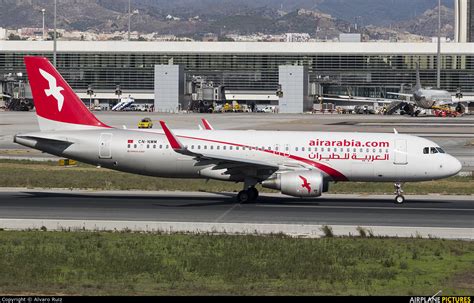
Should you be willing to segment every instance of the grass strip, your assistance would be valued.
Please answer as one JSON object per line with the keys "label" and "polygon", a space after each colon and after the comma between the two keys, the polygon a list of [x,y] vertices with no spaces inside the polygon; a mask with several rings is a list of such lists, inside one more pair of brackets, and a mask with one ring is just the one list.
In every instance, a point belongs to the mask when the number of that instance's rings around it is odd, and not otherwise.
{"label": "grass strip", "polygon": [[431,295],[442,289],[444,295],[470,295],[474,289],[474,276],[468,274],[474,272],[474,242],[412,238],[402,239],[380,238],[341,238],[297,239],[279,235],[263,236],[200,235],[110,232],[0,231],[0,292],[13,294],[25,292],[41,294],[124,295],[158,295],[162,294],[203,295],[210,294],[275,295]]}

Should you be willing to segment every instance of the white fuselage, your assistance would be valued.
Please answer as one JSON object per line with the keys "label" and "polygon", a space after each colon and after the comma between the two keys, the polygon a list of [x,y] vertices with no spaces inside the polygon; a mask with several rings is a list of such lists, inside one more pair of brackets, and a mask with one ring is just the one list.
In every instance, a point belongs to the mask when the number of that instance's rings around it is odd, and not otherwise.
{"label": "white fuselage", "polygon": [[[326,181],[372,181],[397,182],[430,180],[447,177],[458,173],[461,165],[457,159],[445,153],[424,153],[424,149],[438,146],[426,139],[408,135],[380,133],[303,132],[270,131],[204,130],[173,130],[176,137],[192,152],[214,155],[224,158],[271,163],[279,167],[279,171],[288,171],[297,169],[319,170]],[[207,164],[196,160],[195,157],[181,154],[173,150],[163,132],[159,130],[128,130],[110,129],[72,130],[24,134],[15,136],[15,142],[53,154],[117,170],[151,176],[182,178],[206,178],[236,181],[244,181],[222,174],[215,166],[215,162]],[[38,141],[34,137],[40,137],[47,140]],[[71,144],[57,144],[56,140]],[[258,176],[260,171],[253,174]],[[265,177],[265,172],[260,173]]]}

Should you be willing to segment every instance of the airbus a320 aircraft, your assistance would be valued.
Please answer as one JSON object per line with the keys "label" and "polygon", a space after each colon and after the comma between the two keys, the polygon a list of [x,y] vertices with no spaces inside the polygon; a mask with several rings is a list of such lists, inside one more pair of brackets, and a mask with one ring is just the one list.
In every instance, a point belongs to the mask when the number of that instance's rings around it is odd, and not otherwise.
{"label": "airbus a320 aircraft", "polygon": [[254,200],[259,196],[255,185],[260,183],[264,187],[279,190],[284,194],[297,197],[317,197],[327,190],[329,182],[356,181],[383,182],[394,182],[396,190],[396,203],[404,203],[401,182],[430,180],[448,177],[457,174],[461,168],[461,163],[455,158],[447,154],[435,143],[419,137],[394,133],[306,132],[224,130],[214,130],[206,120],[201,130],[170,130],[164,121],[159,121],[163,130],[145,129],[120,129],[111,127],[98,120],[86,107],[47,59],[42,57],[25,57],[25,62],[35,103],[40,132],[16,134],[14,142],[55,155],[116,170],[143,175],[176,178],[198,178],[222,180],[243,183],[243,190],[237,194],[238,201],[242,203]]}
{"label": "airbus a320 aircraft", "polygon": [[426,109],[442,110],[446,111],[450,106],[455,105],[456,111],[453,113],[460,114],[464,113],[469,101],[464,101],[465,105],[461,104],[464,102],[455,102],[452,100],[451,93],[445,90],[427,88],[423,88],[421,84],[419,66],[420,65],[416,64],[416,83],[411,93],[396,93],[390,92],[387,94],[413,98],[414,101],[394,101],[389,105],[389,109],[391,108],[395,110],[402,107],[406,113],[412,116],[418,116],[419,110],[417,111],[415,107]]}

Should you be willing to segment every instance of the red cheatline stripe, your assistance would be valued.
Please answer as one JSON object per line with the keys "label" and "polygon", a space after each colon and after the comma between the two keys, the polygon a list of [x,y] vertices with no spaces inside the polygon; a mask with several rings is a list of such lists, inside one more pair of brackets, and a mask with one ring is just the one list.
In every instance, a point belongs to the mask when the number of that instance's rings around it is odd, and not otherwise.
{"label": "red cheatline stripe", "polygon": [[[258,149],[257,150],[281,156],[284,156],[292,159],[298,161],[305,163],[319,169],[324,172],[331,176],[334,181],[348,181],[348,179],[345,175],[338,171],[326,165],[310,160],[297,156],[285,153],[275,151]],[[177,136],[183,138],[205,141],[217,143],[230,145],[249,148],[252,148],[252,146],[244,145],[240,144],[208,139],[192,137],[188,136]]]}

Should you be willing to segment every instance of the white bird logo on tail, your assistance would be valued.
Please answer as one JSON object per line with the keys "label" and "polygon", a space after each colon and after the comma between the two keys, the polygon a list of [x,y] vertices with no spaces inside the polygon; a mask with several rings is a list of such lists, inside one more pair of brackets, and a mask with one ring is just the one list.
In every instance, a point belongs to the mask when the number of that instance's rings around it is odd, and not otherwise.
{"label": "white bird logo on tail", "polygon": [[39,68],[39,71],[44,78],[48,81],[49,85],[49,89],[45,89],[44,91],[46,95],[48,97],[52,95],[56,100],[58,104],[58,111],[61,112],[63,105],[64,101],[64,97],[61,92],[64,88],[60,86],[57,86],[57,82],[56,78],[47,72]]}

